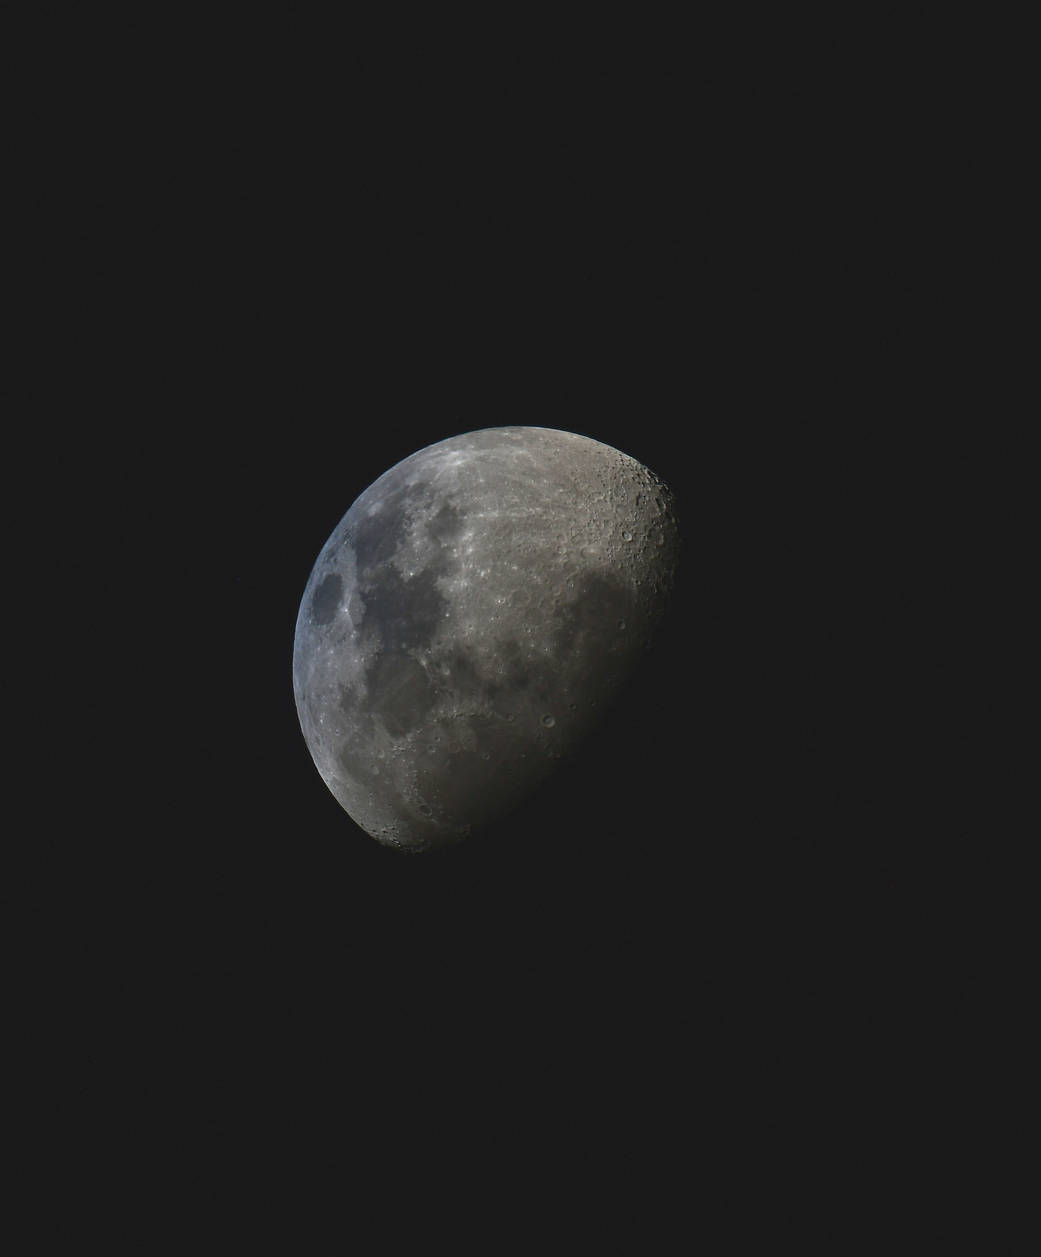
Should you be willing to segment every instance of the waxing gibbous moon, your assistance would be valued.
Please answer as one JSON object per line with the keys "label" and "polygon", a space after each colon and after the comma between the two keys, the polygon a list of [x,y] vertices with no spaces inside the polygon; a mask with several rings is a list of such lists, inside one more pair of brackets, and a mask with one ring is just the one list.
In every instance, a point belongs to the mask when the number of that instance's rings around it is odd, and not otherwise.
{"label": "waxing gibbous moon", "polygon": [[293,682],[301,729],[320,776],[351,818],[372,837],[391,847],[419,851],[453,844],[511,810],[580,747],[653,641],[675,582],[679,545],[674,498],[662,480],[632,457],[587,437],[554,429],[514,426],[474,431],[429,445],[391,468],[358,497],[322,548],[303,593],[294,633]]}

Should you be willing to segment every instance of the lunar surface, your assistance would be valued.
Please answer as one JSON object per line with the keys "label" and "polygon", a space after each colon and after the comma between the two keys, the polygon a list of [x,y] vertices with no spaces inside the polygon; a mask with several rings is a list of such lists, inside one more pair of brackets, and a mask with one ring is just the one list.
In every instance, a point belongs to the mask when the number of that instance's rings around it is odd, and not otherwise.
{"label": "lunar surface", "polygon": [[351,818],[372,837],[393,848],[422,851],[455,843],[509,811],[577,750],[652,643],[675,580],[679,541],[673,498],[665,483],[636,460],[602,443],[573,433],[536,427],[501,427],[470,432],[426,447],[391,468],[358,497],[322,548],[305,588],[296,623],[292,677],[302,732],[321,777]]}

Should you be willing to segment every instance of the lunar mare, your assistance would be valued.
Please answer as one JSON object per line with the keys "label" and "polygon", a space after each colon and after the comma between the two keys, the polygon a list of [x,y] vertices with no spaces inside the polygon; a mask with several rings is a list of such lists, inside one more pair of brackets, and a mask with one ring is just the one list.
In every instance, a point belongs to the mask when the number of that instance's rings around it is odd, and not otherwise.
{"label": "lunar mare", "polygon": [[664,483],[636,460],[602,443],[573,433],[536,427],[501,427],[466,433],[424,448],[391,468],[357,498],[323,547],[307,582],[296,621],[292,678],[301,729],[318,771],[333,795],[361,828],[387,846],[421,851],[456,842],[511,809],[578,747],[652,641],[675,579],[679,541],[673,497]]}

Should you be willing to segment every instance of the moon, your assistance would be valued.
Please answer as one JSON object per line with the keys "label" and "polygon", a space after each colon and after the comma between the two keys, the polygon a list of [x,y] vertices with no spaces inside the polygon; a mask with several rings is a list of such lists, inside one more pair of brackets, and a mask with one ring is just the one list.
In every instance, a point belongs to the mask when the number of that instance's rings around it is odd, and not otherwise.
{"label": "moon", "polygon": [[680,538],[674,497],[664,482],[636,459],[588,437],[556,429],[514,426],[477,430],[432,444],[393,466],[356,499],[322,548],[305,587],[296,622],[292,671],[297,712],[306,745],[326,786],[358,826],[387,847],[421,852],[456,843],[505,815],[578,750],[654,641],[676,580]]}

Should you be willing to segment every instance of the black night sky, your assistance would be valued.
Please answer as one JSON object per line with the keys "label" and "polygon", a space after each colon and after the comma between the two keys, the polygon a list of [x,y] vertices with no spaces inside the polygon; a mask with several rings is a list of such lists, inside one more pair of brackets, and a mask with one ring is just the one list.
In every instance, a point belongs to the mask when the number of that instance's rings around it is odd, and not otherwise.
{"label": "black night sky", "polygon": [[[107,127],[72,136],[69,190],[77,198],[67,322],[80,331],[70,377],[91,406],[58,460],[74,476],[81,456],[106,474],[90,507],[107,543],[83,575],[100,618],[98,661],[80,711],[105,748],[78,796],[99,825],[91,846],[68,857],[85,938],[80,977],[98,1031],[94,1058],[135,1092],[113,1119],[139,1134],[157,1124],[194,1157],[194,1183],[330,1140],[345,1165],[363,1147],[405,1165],[479,1144],[491,1165],[534,1142],[542,1171],[565,1146],[593,1180],[623,1159],[631,1192],[677,1190],[690,1169],[662,1156],[673,1126],[712,1132],[716,1170],[738,1156],[742,1128],[777,1156],[795,1115],[818,1143],[835,1137],[824,1095],[855,1068],[853,1043],[885,1059],[884,1027],[914,1013],[912,947],[926,857],[916,817],[893,804],[917,772],[914,701],[892,722],[909,588],[891,562],[906,515],[899,478],[913,463],[906,422],[919,397],[904,384],[923,309],[909,255],[905,163],[875,102],[821,67],[818,80],[664,62],[634,78],[593,58],[580,76],[568,61],[519,79],[490,65],[446,79],[415,49],[385,62],[351,50],[342,65],[280,76],[216,60],[207,91],[183,82],[140,111],[116,94]],[[567,428],[620,448],[662,476],[678,494],[685,549],[679,594],[660,650],[582,763],[486,839],[440,855],[410,858],[381,848],[350,821],[319,779],[297,725],[289,670],[296,609],[317,551],[358,494],[398,460],[446,436],[505,423]],[[857,1102],[886,1089],[872,1073]]]}

